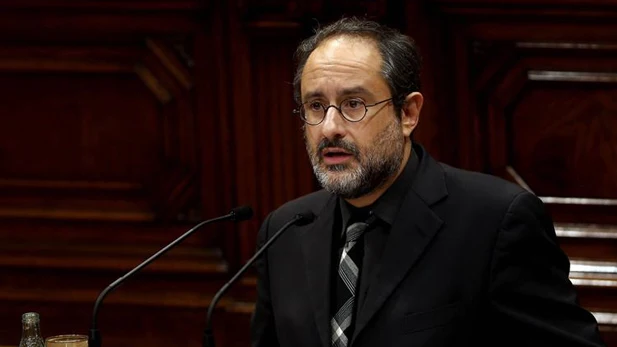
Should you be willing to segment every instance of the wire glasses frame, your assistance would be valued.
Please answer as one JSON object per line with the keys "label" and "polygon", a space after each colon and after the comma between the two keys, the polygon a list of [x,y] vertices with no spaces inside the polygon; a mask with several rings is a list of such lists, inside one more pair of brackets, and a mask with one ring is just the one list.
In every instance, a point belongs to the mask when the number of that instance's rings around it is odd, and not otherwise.
{"label": "wire glasses frame", "polygon": [[318,125],[323,122],[330,107],[334,107],[346,121],[353,122],[359,122],[363,120],[368,112],[368,108],[393,100],[393,98],[389,98],[372,104],[365,104],[362,100],[352,98],[344,100],[340,103],[338,107],[335,105],[330,105],[326,106],[318,102],[307,102],[302,104],[292,111],[296,114],[308,125]]}

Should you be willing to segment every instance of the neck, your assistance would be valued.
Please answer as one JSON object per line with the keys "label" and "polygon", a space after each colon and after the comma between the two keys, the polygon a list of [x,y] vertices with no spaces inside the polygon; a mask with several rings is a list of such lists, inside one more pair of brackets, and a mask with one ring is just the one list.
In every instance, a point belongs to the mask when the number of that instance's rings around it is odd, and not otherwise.
{"label": "neck", "polygon": [[411,153],[411,142],[409,138],[407,138],[405,143],[403,159],[399,168],[397,172],[393,175],[382,185],[377,189],[370,193],[361,197],[353,199],[345,199],[348,203],[355,207],[359,208],[367,206],[373,204],[379,197],[385,193],[389,187],[393,184],[403,171],[410,157]]}

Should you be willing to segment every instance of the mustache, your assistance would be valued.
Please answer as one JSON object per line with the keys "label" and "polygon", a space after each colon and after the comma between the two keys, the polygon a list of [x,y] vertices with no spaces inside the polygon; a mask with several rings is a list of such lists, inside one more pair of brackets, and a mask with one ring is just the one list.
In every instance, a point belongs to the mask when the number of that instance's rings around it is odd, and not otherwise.
{"label": "mustache", "polygon": [[334,147],[343,149],[347,151],[353,155],[353,156],[358,157],[360,153],[358,147],[354,144],[350,142],[344,140],[340,138],[336,138],[332,140],[327,138],[323,138],[317,147],[317,152],[320,157],[322,156],[322,151],[327,148]]}

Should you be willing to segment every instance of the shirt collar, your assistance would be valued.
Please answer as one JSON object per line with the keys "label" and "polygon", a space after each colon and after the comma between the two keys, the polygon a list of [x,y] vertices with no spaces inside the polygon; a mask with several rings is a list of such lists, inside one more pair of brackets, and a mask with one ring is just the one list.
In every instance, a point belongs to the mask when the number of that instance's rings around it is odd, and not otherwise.
{"label": "shirt collar", "polygon": [[354,207],[348,203],[343,198],[339,198],[340,211],[344,227],[346,226],[351,216],[357,212],[366,212],[370,211],[374,214],[381,220],[392,226],[401,204],[412,182],[418,166],[419,160],[412,146],[409,160],[402,172],[388,189],[371,205],[361,208]]}

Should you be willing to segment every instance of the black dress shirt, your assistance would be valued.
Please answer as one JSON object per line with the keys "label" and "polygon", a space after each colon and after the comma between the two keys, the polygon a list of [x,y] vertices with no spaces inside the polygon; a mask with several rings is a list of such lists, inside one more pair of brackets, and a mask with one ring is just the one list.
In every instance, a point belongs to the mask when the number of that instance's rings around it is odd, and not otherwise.
{"label": "black dress shirt", "polygon": [[[393,225],[399,209],[412,182],[420,160],[412,149],[409,160],[401,173],[390,187],[373,204],[358,209],[346,202],[343,198],[339,198],[339,206],[334,225],[334,232],[339,233],[339,237],[333,239],[331,282],[336,285],[337,281],[339,260],[345,243],[345,230],[350,223],[364,220],[372,214],[377,218],[365,232],[360,242],[364,249],[364,254],[359,278],[359,282],[354,313],[354,325],[355,323],[355,313],[363,305],[365,296],[368,290],[370,280],[379,269],[383,250],[388,238],[391,226]],[[335,296],[337,291],[334,285],[331,289],[331,315],[335,314],[338,309]]]}

